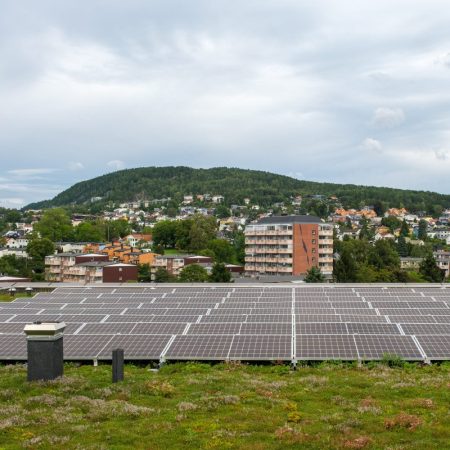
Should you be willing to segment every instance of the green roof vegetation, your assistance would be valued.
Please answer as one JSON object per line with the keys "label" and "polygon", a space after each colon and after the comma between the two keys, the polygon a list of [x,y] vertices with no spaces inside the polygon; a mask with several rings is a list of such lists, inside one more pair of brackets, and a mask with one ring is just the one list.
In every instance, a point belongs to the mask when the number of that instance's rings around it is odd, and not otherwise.
{"label": "green roof vegetation", "polygon": [[387,358],[384,363],[361,365],[330,363],[301,367],[294,371],[283,365],[257,365],[180,363],[166,365],[157,373],[145,367],[126,365],[124,382],[111,385],[111,367],[107,364],[98,366],[66,364],[64,378],[51,382],[26,382],[26,368],[22,365],[0,366],[0,448],[5,449],[29,448],[56,449],[178,449],[182,448],[203,449],[362,449],[445,449],[450,441],[450,417],[447,410],[450,400],[450,364],[423,367]]}

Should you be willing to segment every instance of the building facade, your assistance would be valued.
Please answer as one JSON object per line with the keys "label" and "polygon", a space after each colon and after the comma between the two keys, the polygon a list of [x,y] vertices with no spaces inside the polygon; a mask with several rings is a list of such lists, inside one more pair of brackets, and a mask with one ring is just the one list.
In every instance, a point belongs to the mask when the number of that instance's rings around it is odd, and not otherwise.
{"label": "building facade", "polygon": [[333,269],[333,225],[322,222],[320,218],[313,216],[273,216],[261,219],[258,223],[249,225],[245,228],[245,271],[251,275],[285,275],[298,276],[303,275],[314,266],[319,268],[324,275],[331,276]]}

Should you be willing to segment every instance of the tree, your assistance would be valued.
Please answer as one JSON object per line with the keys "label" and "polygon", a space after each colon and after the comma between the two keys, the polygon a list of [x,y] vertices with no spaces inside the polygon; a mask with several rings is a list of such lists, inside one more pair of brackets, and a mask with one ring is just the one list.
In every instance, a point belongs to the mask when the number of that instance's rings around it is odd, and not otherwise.
{"label": "tree", "polygon": [[361,226],[359,237],[359,239],[365,239],[371,241],[374,237],[374,233],[373,229],[370,225],[368,219],[364,217],[360,222]]}
{"label": "tree", "polygon": [[398,269],[400,266],[400,261],[399,256],[394,247],[394,243],[390,240],[386,240],[380,239],[375,244],[369,253],[368,262],[372,265],[378,269]]}
{"label": "tree", "polygon": [[404,236],[400,235],[400,236],[397,241],[397,251],[400,257],[407,257],[409,253],[408,246],[407,244]]}
{"label": "tree", "polygon": [[376,213],[378,217],[382,217],[384,214],[386,210],[386,206],[383,201],[378,200],[374,202],[373,207],[374,205],[374,210]]}
{"label": "tree", "polygon": [[40,281],[44,279],[45,265],[45,257],[54,253],[55,247],[53,243],[50,239],[44,238],[34,238],[28,243],[27,248],[27,252],[31,260],[29,265],[32,270],[33,276],[33,281]]}
{"label": "tree", "polygon": [[233,244],[235,249],[236,259],[239,264],[244,264],[245,262],[245,236],[243,232],[241,231],[236,231],[233,236],[232,241],[233,239]]}
{"label": "tree", "polygon": [[389,216],[387,217],[383,217],[381,221],[381,224],[389,228],[392,234],[394,231],[402,225],[402,222],[400,220],[393,216]]}
{"label": "tree", "polygon": [[223,239],[213,239],[207,244],[207,249],[212,251],[214,259],[216,263],[232,263],[236,261],[235,251],[233,247],[227,240]]}
{"label": "tree", "polygon": [[401,225],[400,232],[400,236],[407,237],[409,236],[410,231],[408,226],[405,220],[404,219]]}
{"label": "tree", "polygon": [[27,246],[27,253],[30,258],[35,261],[44,261],[45,257],[54,253],[55,247],[53,243],[50,239],[44,238],[37,238],[30,240]]}
{"label": "tree", "polygon": [[60,208],[56,208],[45,211],[43,214],[40,221],[35,225],[34,230],[38,232],[42,238],[47,238],[54,242],[63,241],[69,241],[73,239],[74,233],[70,217],[64,209]]}
{"label": "tree", "polygon": [[230,211],[225,205],[219,204],[215,209],[215,213],[216,217],[221,218],[221,219],[230,217],[231,213]]}
{"label": "tree", "polygon": [[419,272],[423,277],[426,281],[431,282],[439,282],[439,283],[443,281],[445,276],[445,272],[437,266],[436,261],[432,254],[430,254],[424,258],[420,265]]}
{"label": "tree", "polygon": [[308,283],[320,283],[325,282],[325,278],[318,267],[314,266],[308,270],[306,275],[304,281]]}
{"label": "tree", "polygon": [[153,228],[152,233],[153,238],[153,242],[155,246],[162,246],[165,248],[174,248],[176,243],[177,235],[177,222],[167,220],[158,222]]}
{"label": "tree", "polygon": [[105,238],[105,227],[98,223],[88,222],[84,222],[75,227],[75,240],[79,242],[102,242]]}
{"label": "tree", "polygon": [[205,268],[197,264],[191,264],[184,267],[181,271],[179,277],[179,282],[206,282],[208,279],[208,274]]}
{"label": "tree", "polygon": [[357,274],[357,265],[354,256],[351,251],[347,246],[340,254],[334,265],[333,276],[337,282],[355,282]]}
{"label": "tree", "polygon": [[31,267],[28,263],[27,259],[20,257],[16,257],[16,255],[6,255],[0,258],[0,274],[17,277],[24,277],[28,278],[31,277]]}
{"label": "tree", "polygon": [[192,220],[193,222],[190,230],[189,237],[189,250],[195,252],[199,251],[203,249],[207,248],[207,243],[216,237],[216,227],[217,229],[216,219],[212,216],[195,215]]}
{"label": "tree", "polygon": [[138,267],[138,281],[141,282],[150,282],[152,281],[151,276],[150,265],[148,264],[139,264]]}
{"label": "tree", "polygon": [[210,277],[210,281],[213,282],[220,282],[218,283],[226,282],[230,282],[231,280],[231,275],[230,271],[226,268],[225,264],[221,263],[217,263],[213,265],[212,271]]}
{"label": "tree", "polygon": [[156,283],[164,283],[171,282],[176,280],[176,277],[168,272],[168,270],[163,267],[159,267],[156,271],[155,273],[154,280]]}
{"label": "tree", "polygon": [[421,219],[419,222],[418,233],[418,238],[424,241],[427,239],[427,234],[428,224],[425,220]]}
{"label": "tree", "polygon": [[110,221],[106,224],[106,239],[110,241],[127,236],[132,230],[131,226],[127,220],[123,219],[116,220]]}

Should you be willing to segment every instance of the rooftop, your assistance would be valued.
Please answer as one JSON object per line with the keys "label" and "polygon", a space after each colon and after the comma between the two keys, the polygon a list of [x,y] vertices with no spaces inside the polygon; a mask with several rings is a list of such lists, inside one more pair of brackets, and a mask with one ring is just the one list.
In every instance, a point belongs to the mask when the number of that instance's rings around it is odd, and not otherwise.
{"label": "rooftop", "polygon": [[324,222],[320,218],[316,216],[306,215],[292,215],[290,216],[276,216],[266,217],[261,219],[256,223],[261,224],[288,224],[305,223],[318,224]]}

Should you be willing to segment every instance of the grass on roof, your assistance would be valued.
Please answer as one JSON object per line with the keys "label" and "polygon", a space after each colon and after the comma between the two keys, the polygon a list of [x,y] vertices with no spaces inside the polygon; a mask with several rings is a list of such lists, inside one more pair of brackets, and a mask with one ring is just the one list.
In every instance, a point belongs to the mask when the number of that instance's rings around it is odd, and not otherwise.
{"label": "grass on roof", "polygon": [[393,368],[378,363],[358,367],[352,364],[327,363],[290,370],[288,366],[266,365],[217,364],[182,363],[166,365],[157,373],[145,367],[126,365],[124,382],[111,385],[111,367],[107,365],[94,366],[66,364],[64,378],[51,382],[26,382],[26,368],[21,365],[0,366],[0,449],[28,448],[33,449],[228,449],[262,450],[271,449],[445,449],[450,447],[450,364],[422,367],[413,363]]}

